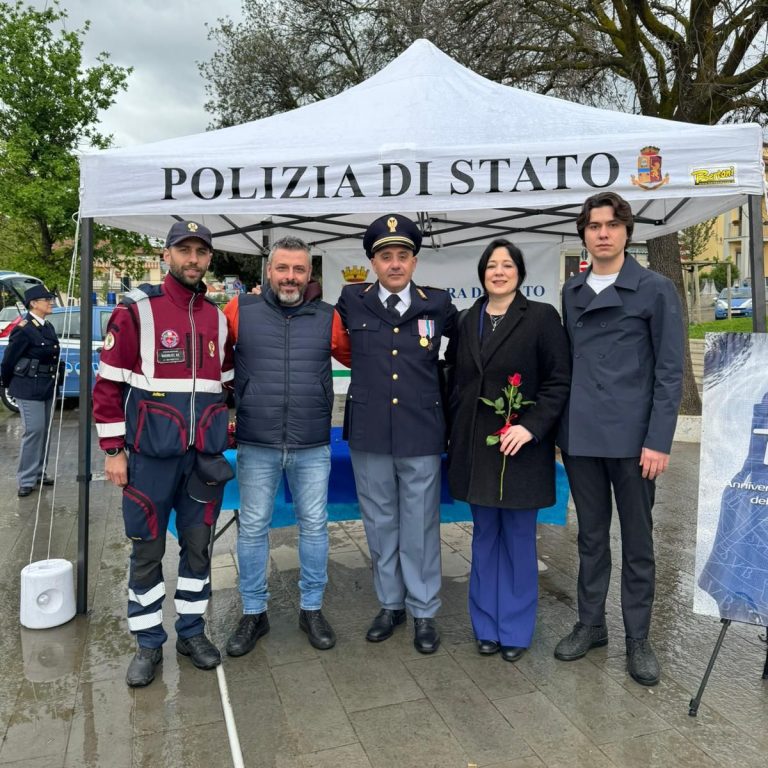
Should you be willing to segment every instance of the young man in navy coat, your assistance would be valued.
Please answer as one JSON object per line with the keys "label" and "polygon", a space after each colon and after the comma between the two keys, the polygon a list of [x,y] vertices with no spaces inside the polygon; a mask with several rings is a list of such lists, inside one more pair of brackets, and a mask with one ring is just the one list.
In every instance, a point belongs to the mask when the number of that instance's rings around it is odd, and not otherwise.
{"label": "young man in navy coat", "polygon": [[433,653],[440,644],[434,618],[440,606],[441,571],[439,514],[441,457],[445,444],[445,428],[438,376],[438,356],[442,336],[452,335],[457,313],[446,290],[416,286],[412,281],[422,237],[415,223],[400,215],[386,215],[371,223],[362,240],[378,282],[345,286],[336,307],[351,341],[351,380],[345,408],[345,437],[349,442],[357,492],[373,566],[374,583],[381,608],[366,634],[369,642],[386,640],[406,618],[406,607],[414,618],[414,645],[420,653]]}
{"label": "young man in navy coat", "polygon": [[591,269],[569,280],[563,288],[563,321],[570,340],[572,359],[571,390],[558,437],[578,517],[579,531],[578,621],[572,632],[556,646],[555,657],[566,662],[580,658],[593,647],[606,645],[605,606],[611,571],[610,532],[613,489],[621,527],[622,549],[622,606],[629,674],[642,685],[655,685],[659,678],[659,665],[648,639],[655,584],[655,566],[652,533],[652,513],[656,478],[667,469],[682,391],[684,335],[681,304],[672,281],[639,265],[625,250],[634,229],[630,205],[614,192],[603,192],[586,199],[577,221],[577,230],[592,258]]}

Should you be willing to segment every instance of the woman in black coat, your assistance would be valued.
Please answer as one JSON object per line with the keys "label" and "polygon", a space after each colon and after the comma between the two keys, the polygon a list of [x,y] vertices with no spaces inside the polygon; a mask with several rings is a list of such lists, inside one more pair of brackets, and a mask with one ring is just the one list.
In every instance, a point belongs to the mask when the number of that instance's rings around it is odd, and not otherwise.
{"label": "woman in black coat", "polygon": [[[569,392],[570,365],[568,341],[556,310],[549,304],[527,300],[519,290],[526,275],[522,252],[507,240],[495,240],[485,249],[478,264],[478,276],[485,293],[464,316],[445,356],[453,371],[453,401],[455,410],[449,448],[449,483],[453,497],[470,503],[474,522],[468,608],[481,655],[500,651],[505,661],[517,661],[530,644],[534,629],[538,595],[536,520],[538,509],[555,504],[555,429]],[[499,414],[495,405],[500,397],[503,403]]]}

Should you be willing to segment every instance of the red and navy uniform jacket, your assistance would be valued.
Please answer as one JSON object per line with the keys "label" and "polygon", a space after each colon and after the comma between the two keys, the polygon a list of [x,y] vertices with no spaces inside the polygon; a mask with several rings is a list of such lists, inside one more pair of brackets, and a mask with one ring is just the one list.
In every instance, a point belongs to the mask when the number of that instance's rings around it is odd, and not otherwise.
{"label": "red and navy uniform jacket", "polygon": [[101,449],[128,446],[134,452],[161,458],[180,456],[193,447],[204,453],[218,453],[226,449],[228,416],[224,388],[230,386],[234,375],[232,349],[225,316],[201,291],[191,291],[168,273],[161,286],[143,285],[126,295],[110,317],[93,395],[93,410]]}

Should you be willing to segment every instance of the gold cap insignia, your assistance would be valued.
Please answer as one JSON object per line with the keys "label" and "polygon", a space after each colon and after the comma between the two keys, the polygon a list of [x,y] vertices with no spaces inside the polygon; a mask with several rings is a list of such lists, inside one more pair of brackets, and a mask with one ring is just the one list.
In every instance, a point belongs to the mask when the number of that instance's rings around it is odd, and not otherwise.
{"label": "gold cap insignia", "polygon": [[194,222],[188,222],[187,227],[188,231],[192,232],[196,232],[198,229],[198,224]]}
{"label": "gold cap insignia", "polygon": [[398,221],[394,216],[387,219],[387,226],[390,233],[395,233],[397,229]]}

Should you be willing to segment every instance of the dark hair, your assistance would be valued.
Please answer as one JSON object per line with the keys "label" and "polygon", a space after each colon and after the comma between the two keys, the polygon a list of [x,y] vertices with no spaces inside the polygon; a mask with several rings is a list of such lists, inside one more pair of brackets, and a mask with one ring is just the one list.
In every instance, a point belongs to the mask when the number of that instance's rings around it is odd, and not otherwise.
{"label": "dark hair", "polygon": [[584,243],[584,232],[589,222],[591,209],[609,206],[614,210],[615,218],[626,226],[627,234],[627,244],[630,242],[634,226],[634,221],[631,206],[619,194],[612,192],[601,192],[586,199],[576,220],[577,230],[580,238]]}
{"label": "dark hair", "polygon": [[477,267],[480,285],[485,293],[487,293],[485,286],[485,274],[491,255],[496,248],[502,247],[506,249],[515,265],[518,272],[518,277],[517,290],[522,285],[526,276],[526,268],[521,250],[509,241],[505,239],[496,239],[489,243],[481,255]]}
{"label": "dark hair", "polygon": [[274,242],[271,247],[268,258],[268,263],[271,263],[275,252],[279,249],[283,249],[291,251],[302,251],[306,253],[311,265],[311,257],[310,248],[308,244],[300,238],[293,236],[286,236]]}

